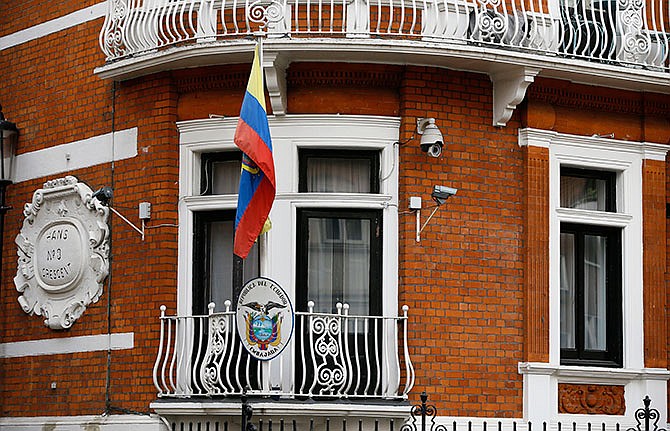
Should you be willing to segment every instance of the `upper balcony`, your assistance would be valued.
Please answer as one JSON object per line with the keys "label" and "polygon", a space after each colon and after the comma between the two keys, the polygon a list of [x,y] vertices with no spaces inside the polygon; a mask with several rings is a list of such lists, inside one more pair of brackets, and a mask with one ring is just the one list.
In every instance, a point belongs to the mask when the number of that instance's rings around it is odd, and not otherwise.
{"label": "upper balcony", "polygon": [[252,36],[265,35],[266,67],[284,67],[293,61],[338,61],[428,65],[488,73],[493,80],[509,79],[510,71],[515,79],[530,82],[537,75],[626,89],[670,93],[670,5],[667,0],[108,0],[108,12],[100,34],[100,45],[108,61],[96,71],[103,77],[125,79],[159,71],[203,65],[240,63],[251,60]]}

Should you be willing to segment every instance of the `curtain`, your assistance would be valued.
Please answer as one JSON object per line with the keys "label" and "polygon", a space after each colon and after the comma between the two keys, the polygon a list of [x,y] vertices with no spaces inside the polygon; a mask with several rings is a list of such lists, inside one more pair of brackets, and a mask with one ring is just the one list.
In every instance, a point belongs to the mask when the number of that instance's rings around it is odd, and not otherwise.
{"label": "curtain", "polygon": [[571,208],[602,211],[606,211],[606,181],[601,179],[565,176],[561,176],[560,191],[560,206],[564,208]]}
{"label": "curtain", "polygon": [[335,312],[337,302],[350,304],[349,314],[369,315],[369,275],[371,246],[370,241],[371,220],[367,219],[323,218],[311,217],[308,221],[309,236],[308,245],[308,300],[314,300],[318,312]]}
{"label": "curtain", "polygon": [[223,161],[214,161],[211,169],[212,175],[212,194],[216,195],[225,194],[237,194],[239,187],[241,163],[239,160],[225,160]]}
{"label": "curtain", "polygon": [[306,176],[307,176],[307,192],[314,192],[368,193],[370,192],[370,180],[371,176],[370,167],[370,161],[365,159],[326,158],[311,157],[308,160]]}

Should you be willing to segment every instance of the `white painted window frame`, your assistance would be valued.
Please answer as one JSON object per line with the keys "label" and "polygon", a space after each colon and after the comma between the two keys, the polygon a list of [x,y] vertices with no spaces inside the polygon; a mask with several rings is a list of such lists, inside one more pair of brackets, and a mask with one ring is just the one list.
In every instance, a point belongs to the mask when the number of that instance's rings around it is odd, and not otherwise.
{"label": "white painted window frame", "polygon": [[[564,421],[595,420],[592,416],[558,414],[558,383],[584,383],[625,386],[626,416],[598,416],[597,421],[633,421],[634,410],[642,406],[642,398],[648,394],[661,412],[661,424],[666,422],[666,383],[669,375],[667,369],[644,368],[643,285],[643,258],[642,165],[645,159],[665,161],[667,147],[662,145],[565,134],[544,130],[526,128],[519,131],[519,145],[548,148],[549,156],[549,363],[519,363],[519,371],[524,377],[524,418],[533,421],[545,421],[549,418]],[[567,222],[622,227],[622,235],[623,368],[566,366],[560,364],[560,222]],[[617,171],[617,213],[560,208],[560,166]]]}
{"label": "white painted window frame", "polygon": [[[398,158],[397,147],[400,119],[396,117],[328,115],[290,115],[279,117],[269,116],[269,123],[272,136],[277,188],[276,199],[270,214],[274,226],[261,241],[261,274],[277,281],[291,297],[295,297],[295,285],[296,213],[298,208],[321,207],[382,209],[384,227],[382,273],[383,303],[383,314],[394,314],[398,312],[397,292],[398,266]],[[236,208],[238,195],[199,196],[200,180],[200,155],[207,152],[237,150],[233,138],[237,122],[237,117],[184,121],[177,124],[180,135],[178,286],[178,314],[190,314],[192,302],[191,292],[193,244],[191,240],[193,233],[193,212],[198,211]],[[380,194],[330,193],[298,193],[298,151],[302,148],[381,150],[380,167]],[[285,248],[290,243],[290,254]]]}

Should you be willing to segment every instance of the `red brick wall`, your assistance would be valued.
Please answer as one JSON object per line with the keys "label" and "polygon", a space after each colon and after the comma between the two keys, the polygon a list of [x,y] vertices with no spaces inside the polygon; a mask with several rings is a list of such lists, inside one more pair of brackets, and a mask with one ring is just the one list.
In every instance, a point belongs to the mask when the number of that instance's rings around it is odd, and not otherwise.
{"label": "red brick wall", "polygon": [[525,225],[524,287],[525,295],[524,317],[525,351],[524,360],[538,362],[549,362],[549,356],[549,240],[549,152],[547,148],[533,147],[527,147],[526,151],[524,180],[525,190],[524,197],[525,211],[524,215]]}
{"label": "red brick wall", "polygon": [[[84,8],[98,4],[96,0],[85,0],[57,2],[44,2],[37,0],[31,0],[23,2],[19,2],[3,1],[2,6],[3,13],[0,16],[0,37],[52,20],[77,11]],[[98,32],[102,25],[102,18],[97,25]]]}
{"label": "red brick wall", "polygon": [[[487,76],[420,67],[407,67],[400,92],[401,96],[402,137],[408,138],[414,131],[416,117],[434,117],[443,134],[446,145],[442,158],[434,159],[421,152],[416,138],[400,147],[400,211],[406,210],[409,196],[422,196],[427,207],[431,207],[430,192],[435,184],[452,186],[460,190],[436,214],[424,231],[420,243],[415,242],[415,220],[412,214],[400,215],[400,303],[410,305],[412,358],[417,368],[417,393],[425,389],[442,414],[513,417],[521,414],[522,378],[517,372],[517,363],[523,359],[523,237],[523,153],[517,140],[518,116],[513,116],[507,128],[495,128],[491,125],[492,87]],[[430,210],[422,210],[424,221]]]}
{"label": "red brick wall", "polygon": [[644,316],[645,366],[653,368],[667,368],[667,346],[666,342],[667,334],[665,267],[659,262],[665,262],[666,245],[665,214],[666,199],[665,188],[665,162],[650,160],[645,160],[642,168],[643,192],[643,216],[644,224],[643,235],[644,253],[643,257],[644,303]]}
{"label": "red brick wall", "polygon": [[[547,323],[529,330],[527,323],[547,312],[542,295],[545,277],[531,278],[528,271],[547,267],[536,239],[544,236],[546,219],[539,220],[547,190],[525,179],[543,177],[543,151],[519,148],[517,133],[522,125],[578,134],[615,133],[616,138],[668,142],[668,115],[654,109],[663,99],[539,79],[530,87],[528,101],[516,111],[506,128],[492,127],[492,86],[488,76],[433,68],[336,64],[292,64],[288,70],[288,113],[399,115],[402,119],[401,137],[404,141],[414,133],[417,117],[434,117],[447,142],[442,157],[436,160],[421,152],[416,138],[400,146],[400,304],[410,305],[411,351],[418,376],[414,395],[425,389],[441,414],[477,416],[520,417],[523,385],[516,365],[523,360],[546,360]],[[16,256],[13,242],[22,222],[21,208],[46,177],[10,186],[8,201],[14,208],[6,217],[3,256],[5,262],[0,293],[0,342],[125,332],[135,332],[135,349],[112,352],[110,393],[112,405],[144,412],[156,395],[150,377],[157,346],[159,304],[176,309],[177,228],[153,226],[177,223],[178,169],[178,136],[174,121],[206,117],[211,113],[236,117],[243,94],[249,65],[192,69],[155,75],[117,84],[99,79],[92,70],[105,62],[96,42],[101,19],[2,51],[0,62],[3,78],[0,95],[6,116],[20,127],[19,154],[132,127],[138,127],[138,157],[70,172],[94,188],[112,184],[116,191],[114,206],[135,222],[138,202],[152,202],[152,216],[144,243],[136,232],[112,214],[111,273],[102,296],[69,331],[54,332],[43,326],[40,317],[27,317],[19,307],[13,283]],[[107,351],[0,360],[0,416],[98,414],[104,409]],[[430,192],[435,183],[460,189],[436,214],[416,244],[414,215],[406,213],[409,196],[421,196],[430,207]],[[9,32],[80,8],[68,5],[41,5],[36,15],[26,15],[38,5],[30,2],[9,6],[9,15],[0,16],[0,29]],[[645,198],[652,199],[644,214],[658,225],[667,194],[663,194],[662,163],[645,164]],[[647,311],[659,313],[654,325],[664,326],[666,315],[663,294],[665,269],[657,267],[644,277],[656,299]],[[650,363],[664,365],[667,332],[654,332],[645,327]],[[665,243],[656,241],[644,259],[664,260]],[[645,228],[645,238],[664,238],[665,232],[649,224]],[[421,211],[424,221],[431,209]]]}
{"label": "red brick wall", "polygon": [[[152,224],[176,223],[178,168],[178,135],[175,127],[177,99],[167,75],[119,84],[114,96],[112,82],[103,80],[93,74],[93,69],[103,64],[104,58],[95,42],[102,22],[98,20],[4,50],[0,62],[3,78],[0,97],[7,118],[16,123],[20,131],[19,154],[83,139],[132,127],[138,127],[138,157],[106,164],[15,184],[9,187],[7,199],[12,208],[5,217],[2,284],[0,292],[0,342],[20,341],[125,332],[134,332],[135,349],[112,352],[110,394],[113,405],[145,412],[155,395],[150,375],[157,346],[159,305],[165,303],[174,310],[176,286],[176,228],[147,229],[146,241],[111,212],[111,272],[99,302],[91,305],[70,330],[50,331],[38,316],[29,317],[20,308],[12,279],[16,271],[16,250],[13,242],[23,222],[22,207],[45,180],[68,174],[74,175],[94,189],[108,184],[116,190],[113,205],[136,223],[138,201],[152,202]],[[105,407],[107,352],[0,359],[0,416],[101,414]],[[59,17],[64,11],[45,5],[45,13]],[[49,389],[52,382],[56,382],[56,390]],[[24,3],[15,7],[31,6]]]}

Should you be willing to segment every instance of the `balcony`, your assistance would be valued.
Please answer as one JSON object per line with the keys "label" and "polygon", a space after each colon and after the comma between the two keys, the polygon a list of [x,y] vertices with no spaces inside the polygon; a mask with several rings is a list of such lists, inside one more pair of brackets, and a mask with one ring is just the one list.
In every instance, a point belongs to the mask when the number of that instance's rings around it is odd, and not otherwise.
{"label": "balcony", "polygon": [[423,65],[489,74],[493,86],[493,125],[504,127],[536,76],[622,89],[670,94],[670,6],[667,0],[108,0],[108,11],[98,40],[107,62],[95,71],[102,78],[124,80],[162,71],[202,66],[250,62],[255,37],[264,36],[264,67],[274,115],[286,114],[286,69],[291,62],[320,61]]}
{"label": "balcony", "polygon": [[667,28],[669,6],[661,0],[559,0],[561,4],[491,0],[199,0],[108,0],[109,10],[100,35],[100,46],[110,62],[188,43],[205,43],[221,40],[238,40],[262,33],[271,38],[297,38],[316,37],[430,41],[442,44],[475,44],[509,50],[518,50],[664,71],[668,72],[669,33]]}
{"label": "balcony", "polygon": [[408,307],[403,307],[403,316],[394,317],[349,315],[347,304],[337,304],[337,313],[314,313],[314,302],[308,304],[309,312],[295,312],[295,326],[292,341],[279,356],[269,361],[257,361],[249,356],[239,342],[236,325],[235,312],[230,310],[230,301],[226,301],[224,312],[214,312],[214,304],[210,304],[208,316],[165,316],[165,306],[161,307],[160,343],[153,371],[153,379],[159,398],[200,399],[238,397],[244,393],[250,396],[278,400],[405,400],[414,383],[414,371],[409,355],[407,340]]}

